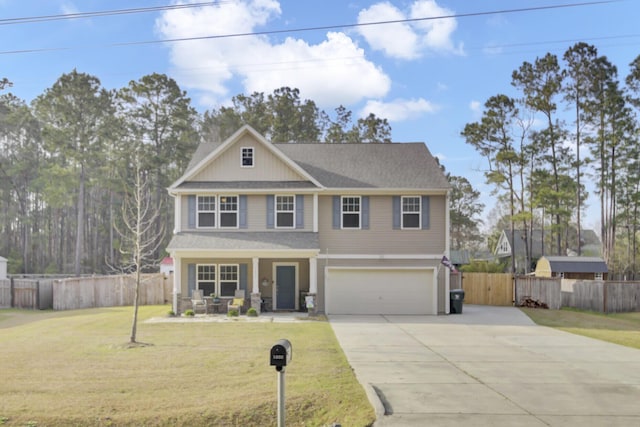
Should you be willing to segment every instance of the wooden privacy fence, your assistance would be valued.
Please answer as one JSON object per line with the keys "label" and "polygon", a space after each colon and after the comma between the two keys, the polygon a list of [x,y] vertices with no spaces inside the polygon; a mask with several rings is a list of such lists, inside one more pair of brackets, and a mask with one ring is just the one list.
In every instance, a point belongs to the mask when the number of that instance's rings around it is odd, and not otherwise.
{"label": "wooden privacy fence", "polygon": [[598,311],[604,313],[631,312],[640,311],[640,282],[590,281],[581,281],[579,280],[568,286],[572,291],[562,291],[562,306],[572,307],[587,310]]}
{"label": "wooden privacy fence", "polygon": [[[135,277],[128,275],[100,276],[55,279],[12,278],[0,280],[0,308],[42,309],[67,310],[85,308],[133,305],[135,293]],[[161,274],[144,274],[142,278],[140,289],[139,301],[140,305],[165,304],[172,299],[173,278],[171,274],[168,278]]]}
{"label": "wooden privacy fence", "polygon": [[465,292],[464,303],[471,304],[501,306],[508,306],[513,305],[513,276],[508,273],[468,273],[466,272],[462,274],[462,288]]}
{"label": "wooden privacy fence", "polygon": [[35,279],[12,278],[0,280],[0,308],[42,309],[48,309],[52,308],[52,289],[53,279]]}
{"label": "wooden privacy fence", "polygon": [[8,279],[0,279],[0,308],[12,308],[11,287],[11,281]]}
{"label": "wooden privacy fence", "polygon": [[[53,281],[53,310],[64,310],[99,307],[126,306],[134,304],[135,290],[135,277],[128,275],[121,275],[117,276],[106,276],[71,278]],[[139,305],[146,305],[165,304],[172,299],[172,280],[167,278],[162,274],[144,274],[141,284],[139,295]]]}
{"label": "wooden privacy fence", "polygon": [[519,305],[524,298],[530,298],[536,301],[546,303],[550,309],[560,309],[562,306],[562,301],[561,280],[558,278],[546,278],[530,276],[518,276],[515,281],[515,303]]}

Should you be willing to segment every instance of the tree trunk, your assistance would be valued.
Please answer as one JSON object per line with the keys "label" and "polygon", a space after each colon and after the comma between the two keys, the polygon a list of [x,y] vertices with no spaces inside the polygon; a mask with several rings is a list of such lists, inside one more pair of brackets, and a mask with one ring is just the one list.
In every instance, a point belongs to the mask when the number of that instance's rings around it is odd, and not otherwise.
{"label": "tree trunk", "polygon": [[85,187],[85,176],[84,165],[81,165],[77,206],[77,228],[75,252],[74,271],[75,275],[79,276],[81,272],[81,265],[83,248],[84,222],[84,209]]}

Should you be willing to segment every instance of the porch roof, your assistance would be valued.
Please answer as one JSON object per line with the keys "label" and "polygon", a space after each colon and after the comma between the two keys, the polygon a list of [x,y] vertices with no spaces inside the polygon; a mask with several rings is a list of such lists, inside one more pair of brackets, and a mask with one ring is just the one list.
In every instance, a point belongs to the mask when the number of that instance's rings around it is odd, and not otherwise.
{"label": "porch roof", "polygon": [[196,250],[209,251],[223,250],[242,251],[297,250],[320,250],[318,233],[310,232],[300,232],[292,231],[288,232],[278,231],[271,232],[219,232],[179,233],[174,235],[167,248],[168,251],[192,251]]}

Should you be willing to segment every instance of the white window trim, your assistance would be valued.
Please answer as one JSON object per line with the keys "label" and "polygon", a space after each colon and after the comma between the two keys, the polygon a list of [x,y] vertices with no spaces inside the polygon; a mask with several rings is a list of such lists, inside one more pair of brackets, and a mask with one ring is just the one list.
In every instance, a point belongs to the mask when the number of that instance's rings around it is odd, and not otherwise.
{"label": "white window trim", "polygon": [[[231,194],[227,195],[217,195],[217,205],[218,217],[217,219],[218,229],[239,229],[240,203],[240,199],[239,195]],[[221,203],[220,199],[223,197],[236,197],[236,211],[221,211]],[[222,226],[221,217],[223,213],[236,213],[236,221],[235,226]]]}
{"label": "white window trim", "polygon": [[[296,199],[295,195],[286,194],[274,195],[274,228],[279,229],[296,229]],[[291,211],[278,211],[278,197],[291,197],[293,200],[293,210]],[[288,213],[291,212],[293,215],[293,221],[291,226],[278,226],[278,213]]]}
{"label": "white window trim", "polygon": [[[236,286],[234,292],[240,288],[240,265],[232,263],[224,264],[206,263],[201,264],[196,264],[196,284],[195,282],[196,289],[200,289],[199,284],[200,282],[198,272],[199,268],[203,266],[212,266],[215,268],[215,272],[213,280],[201,280],[204,282],[214,282],[214,293],[219,296],[221,296],[221,289],[222,275],[221,273],[222,267],[234,267],[236,271],[236,280],[224,280],[224,282],[235,282]],[[234,296],[227,296],[224,298],[229,298]],[[205,296],[210,296],[208,295],[202,295]]]}
{"label": "white window trim", "polygon": [[[341,229],[346,230],[360,230],[362,226],[362,196],[341,196],[340,203],[340,219]],[[357,213],[358,215],[358,227],[344,227],[344,214],[355,214],[355,212],[346,212],[343,210],[344,206],[344,198],[351,198],[358,199],[358,203],[359,209]]]}
{"label": "white window trim", "polygon": [[[200,285],[201,280],[199,280],[199,268],[205,266],[213,266],[215,270],[214,273],[214,277],[212,281],[214,282],[214,294],[215,292],[218,296],[219,295],[218,288],[218,280],[217,280],[219,269],[218,271],[218,266],[215,264],[205,263],[207,264],[196,264],[196,279],[195,288],[199,290],[200,288],[199,283]],[[202,280],[202,282],[209,282],[212,280]],[[203,293],[203,296],[210,296],[208,295],[204,295]]]}
{"label": "white window trim", "polygon": [[[196,197],[196,229],[206,229],[210,230],[215,229],[239,229],[240,223],[240,196],[237,194],[226,194],[222,195],[218,194],[203,194]],[[199,197],[215,197],[215,211],[201,211],[199,208]],[[220,209],[221,201],[221,197],[236,197],[236,211],[223,211]],[[221,216],[223,212],[226,213],[236,213],[236,222],[235,226],[221,226]],[[213,227],[209,226],[200,226],[200,213],[213,213],[215,217],[215,224]]]}
{"label": "white window trim", "polygon": [[[241,168],[253,168],[255,165],[255,148],[253,147],[241,147],[240,152],[241,153],[240,158],[240,164]],[[251,165],[245,165],[244,162],[244,151],[248,149],[251,153]]]}
{"label": "white window trim", "polygon": [[[230,297],[235,297],[235,290],[238,290],[240,287],[240,271],[239,264],[218,264],[216,269],[217,275],[217,282],[216,280],[217,289],[216,294],[221,297],[221,289],[222,275],[221,273],[222,267],[229,267],[227,266],[235,267],[236,271],[236,281],[235,279],[236,286],[234,290],[234,295]],[[224,280],[224,282],[233,282],[235,281],[229,280]],[[226,299],[230,296],[225,296]]]}
{"label": "white window trim", "polygon": [[[400,209],[401,230],[417,230],[421,229],[422,219],[422,212],[423,208],[422,203],[422,196],[401,196]],[[405,213],[410,214],[415,214],[416,212],[404,212],[404,200],[409,198],[417,198],[419,203],[418,220],[418,227],[405,227],[404,222],[404,217]]]}
{"label": "white window trim", "polygon": [[[209,229],[213,229],[217,228],[218,224],[218,216],[217,211],[218,203],[218,199],[217,195],[204,194],[196,196],[196,228]],[[207,210],[200,210],[200,206],[199,201],[200,197],[215,197],[214,209],[213,211]],[[214,217],[214,226],[200,226],[200,213],[209,213],[209,214],[213,213]]]}

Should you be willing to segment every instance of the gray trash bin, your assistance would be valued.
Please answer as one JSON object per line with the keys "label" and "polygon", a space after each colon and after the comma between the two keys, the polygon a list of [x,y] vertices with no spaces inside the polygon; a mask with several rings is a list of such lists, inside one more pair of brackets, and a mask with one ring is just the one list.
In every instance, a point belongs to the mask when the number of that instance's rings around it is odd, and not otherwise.
{"label": "gray trash bin", "polygon": [[463,304],[465,292],[461,289],[454,289],[450,291],[450,313],[455,314],[462,314],[463,308]]}

